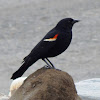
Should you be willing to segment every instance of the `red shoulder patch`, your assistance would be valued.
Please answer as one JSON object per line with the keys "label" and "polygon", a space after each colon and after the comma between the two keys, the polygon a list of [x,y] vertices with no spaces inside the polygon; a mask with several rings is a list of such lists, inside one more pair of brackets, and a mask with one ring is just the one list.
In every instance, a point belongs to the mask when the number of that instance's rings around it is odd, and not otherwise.
{"label": "red shoulder patch", "polygon": [[46,41],[56,41],[56,40],[58,36],[58,34],[56,34],[53,38],[45,39],[43,40]]}
{"label": "red shoulder patch", "polygon": [[58,35],[57,33],[52,39],[57,39]]}

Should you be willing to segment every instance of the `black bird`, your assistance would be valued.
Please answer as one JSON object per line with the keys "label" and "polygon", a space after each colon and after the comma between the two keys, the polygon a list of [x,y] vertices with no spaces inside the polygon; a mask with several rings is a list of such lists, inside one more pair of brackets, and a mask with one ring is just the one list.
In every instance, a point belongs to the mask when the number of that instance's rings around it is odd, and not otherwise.
{"label": "black bird", "polygon": [[66,50],[70,44],[72,39],[72,29],[73,25],[77,22],[79,22],[79,20],[75,20],[71,18],[65,18],[58,22],[58,24],[44,36],[44,37],[32,50],[28,56],[27,56],[23,59],[23,63],[21,67],[12,75],[11,79],[15,79],[22,76],[25,71],[34,63],[38,60],[41,59],[49,66],[47,67],[54,68],[54,66],[50,61],[48,58],[50,57],[54,57],[60,54]]}

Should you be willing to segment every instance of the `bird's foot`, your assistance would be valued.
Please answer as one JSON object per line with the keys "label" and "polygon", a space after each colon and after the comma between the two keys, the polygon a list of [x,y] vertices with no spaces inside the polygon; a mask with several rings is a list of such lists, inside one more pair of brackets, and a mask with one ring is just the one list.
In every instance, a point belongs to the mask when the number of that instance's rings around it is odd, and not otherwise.
{"label": "bird's foot", "polygon": [[57,69],[54,67],[52,67],[48,65],[43,66],[47,69]]}
{"label": "bird's foot", "polygon": [[48,69],[52,69],[51,66],[45,65],[44,68]]}
{"label": "bird's foot", "polygon": [[61,71],[60,69],[56,69],[56,70]]}
{"label": "bird's foot", "polygon": [[51,69],[54,69],[60,71],[62,70],[55,68],[57,67],[52,66]]}
{"label": "bird's foot", "polygon": [[54,69],[60,71],[61,71],[61,70],[54,67],[53,67],[46,65],[45,64],[44,68],[49,69]]}

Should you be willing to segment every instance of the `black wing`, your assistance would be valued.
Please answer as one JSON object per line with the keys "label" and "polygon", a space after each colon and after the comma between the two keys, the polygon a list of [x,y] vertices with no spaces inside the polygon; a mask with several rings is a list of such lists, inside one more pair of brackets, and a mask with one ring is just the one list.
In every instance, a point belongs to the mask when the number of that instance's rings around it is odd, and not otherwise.
{"label": "black wing", "polygon": [[12,75],[11,79],[15,79],[23,75],[24,72],[34,63],[39,59],[44,58],[47,56],[48,50],[52,48],[56,43],[56,39],[55,41],[45,41],[45,39],[53,39],[51,38],[56,37],[54,36],[58,33],[57,30],[54,29],[49,32],[47,34],[37,45],[33,48],[29,55],[24,58],[23,61],[24,59],[22,66]]}

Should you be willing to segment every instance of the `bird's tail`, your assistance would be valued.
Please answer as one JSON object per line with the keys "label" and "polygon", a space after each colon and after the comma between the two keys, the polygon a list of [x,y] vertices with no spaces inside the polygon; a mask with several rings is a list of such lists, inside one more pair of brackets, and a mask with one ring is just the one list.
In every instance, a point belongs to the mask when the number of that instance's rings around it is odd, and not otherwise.
{"label": "bird's tail", "polygon": [[38,60],[32,61],[28,59],[28,61],[24,62],[22,66],[14,73],[13,74],[11,78],[12,79],[14,80],[15,79],[22,76],[27,69],[34,63]]}

